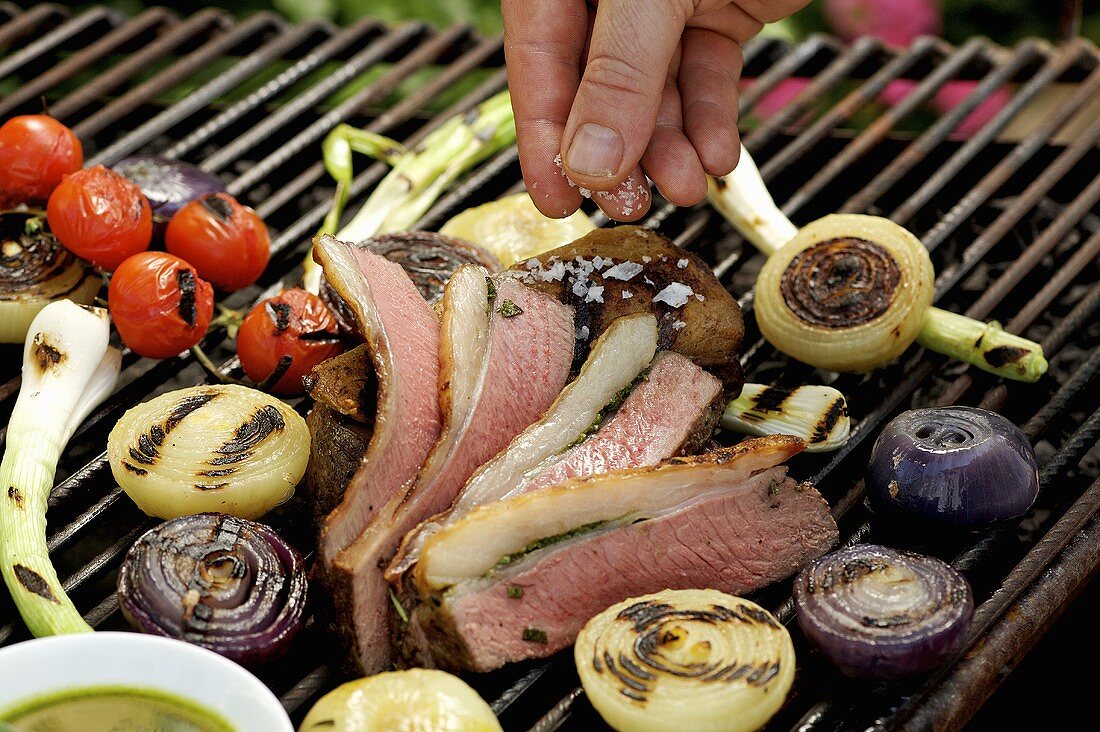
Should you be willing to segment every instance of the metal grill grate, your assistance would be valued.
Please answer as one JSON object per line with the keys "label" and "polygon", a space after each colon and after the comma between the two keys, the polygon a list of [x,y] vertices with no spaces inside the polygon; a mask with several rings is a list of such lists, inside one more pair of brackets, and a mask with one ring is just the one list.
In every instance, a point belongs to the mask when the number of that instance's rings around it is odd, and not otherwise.
{"label": "metal grill grate", "polygon": [[[833,211],[878,213],[910,227],[930,249],[937,268],[936,299],[941,305],[977,318],[998,318],[1011,330],[1042,341],[1053,368],[1039,385],[1004,384],[913,347],[898,364],[866,377],[840,376],[834,384],[850,397],[852,440],[837,453],[799,458],[794,472],[812,478],[832,505],[846,542],[881,539],[863,504],[862,470],[878,427],[901,409],[914,405],[958,402],[998,409],[1024,427],[1041,456],[1042,496],[1025,520],[975,534],[940,537],[924,549],[964,569],[980,602],[973,634],[984,642],[928,680],[871,686],[841,681],[795,633],[801,666],[794,693],[768,729],[928,728],[963,724],[1100,566],[1100,483],[1095,446],[1100,433],[1100,407],[1093,384],[1100,368],[1099,287],[1100,201],[1100,54],[1081,40],[1057,48],[1036,40],[1006,50],[977,38],[956,49],[929,37],[899,52],[866,38],[846,47],[824,35],[794,46],[759,38],[745,47],[746,75],[757,79],[740,97],[745,141],[786,213],[801,223]],[[109,163],[137,150],[187,160],[227,179],[230,192],[254,206],[274,231],[272,265],[260,284],[227,297],[226,305],[242,308],[280,280],[293,278],[309,237],[322,222],[332,191],[320,161],[320,142],[331,127],[346,121],[414,143],[452,114],[472,107],[504,86],[501,40],[478,38],[469,28],[388,27],[367,20],[342,30],[319,22],[292,26],[267,13],[239,22],[214,9],[184,19],[161,7],[129,19],[104,8],[73,15],[64,5],[38,4],[28,11],[0,2],[0,117],[47,108],[81,136],[91,163]],[[188,354],[156,363],[127,354],[120,389],[84,423],[69,446],[50,505],[49,547],[66,588],[94,627],[123,628],[113,595],[115,573],[126,548],[154,522],[138,512],[113,483],[103,451],[110,426],[127,407],[160,391],[200,382],[206,375]],[[580,693],[569,653],[520,665],[470,680],[489,699],[507,729],[600,729],[600,721]],[[750,314],[752,283],[762,259],[708,208],[680,210],[657,200],[645,223],[703,256]],[[287,660],[262,675],[295,719],[343,676],[332,663],[342,655],[320,623],[314,620]],[[520,187],[513,148],[487,162],[428,212],[419,227],[434,228],[456,211]],[[792,385],[820,378],[809,367],[787,360],[762,341],[750,316],[743,361],[751,380]],[[972,110],[1008,83],[1012,99],[974,136],[960,140],[954,131]],[[926,104],[945,82],[955,79],[978,81],[974,94],[944,116],[931,115]],[[7,420],[19,385],[17,349],[5,346],[0,361],[0,420]],[[811,80],[789,104],[767,119],[754,114],[762,98],[794,76]],[[265,519],[307,550],[313,538],[292,503]],[[27,633],[6,594],[0,601],[0,644],[23,640]],[[782,582],[755,597],[790,622],[789,586]],[[203,344],[226,371],[240,367],[218,331]],[[381,178],[385,167],[375,164],[354,178],[353,204]],[[898,79],[913,79],[912,91],[892,108],[877,101]]]}

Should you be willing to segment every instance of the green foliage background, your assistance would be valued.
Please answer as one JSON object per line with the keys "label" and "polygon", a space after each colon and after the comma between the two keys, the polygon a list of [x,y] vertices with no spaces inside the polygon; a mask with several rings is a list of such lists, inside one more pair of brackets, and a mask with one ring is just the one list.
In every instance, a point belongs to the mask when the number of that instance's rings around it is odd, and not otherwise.
{"label": "green foliage background", "polygon": [[[276,10],[291,19],[324,18],[343,23],[368,15],[391,21],[421,19],[439,26],[462,22],[472,23],[485,33],[495,33],[501,30],[500,0],[209,0],[205,2],[190,0],[163,3],[185,14],[213,5],[243,15],[260,10]],[[987,36],[1004,45],[1010,45],[1025,37],[1056,39],[1063,0],[941,0],[945,14],[944,37],[956,45],[975,35]],[[769,33],[799,38],[810,32],[828,31],[821,12],[821,0],[815,0],[809,7],[783,23],[768,29]],[[1100,44],[1100,1],[1084,0],[1085,15],[1080,34]],[[136,13],[145,5],[156,4],[155,0],[104,0],[131,13]]]}

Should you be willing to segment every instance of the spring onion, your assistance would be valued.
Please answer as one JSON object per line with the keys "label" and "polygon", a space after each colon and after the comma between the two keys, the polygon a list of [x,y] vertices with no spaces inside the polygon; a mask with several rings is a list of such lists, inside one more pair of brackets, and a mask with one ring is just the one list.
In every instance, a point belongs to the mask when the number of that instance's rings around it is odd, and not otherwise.
{"label": "spring onion", "polygon": [[[374,134],[342,126],[333,131],[323,147],[326,166],[338,183],[335,203],[319,234],[335,234],[340,240],[358,243],[378,234],[404,231],[412,227],[446,189],[460,176],[496,152],[515,142],[515,128],[509,94],[505,91],[490,98],[467,113],[450,118],[413,149],[407,151],[400,144]],[[352,177],[351,152],[362,152],[382,159],[392,165],[392,170],[379,183],[359,211],[345,227],[335,232],[346,202]],[[302,287],[314,293],[319,292],[322,271],[309,255],[306,259]]]}
{"label": "spring onion", "polygon": [[798,436],[807,442],[806,451],[817,452],[836,450],[848,440],[850,428],[847,404],[843,394],[831,387],[816,385],[806,385],[790,390],[754,383],[745,383],[738,398],[729,402],[722,416],[722,426],[731,431],[749,435],[788,434]]}
{"label": "spring onion", "polygon": [[285,403],[261,391],[234,384],[198,386],[162,394],[131,409],[122,416],[108,437],[108,458],[117,483],[146,514],[167,519],[205,512],[223,512],[242,518],[256,518],[289,499],[304,474],[309,454],[310,434],[303,418]]}
{"label": "spring onion", "polygon": [[321,698],[308,713],[298,732],[373,732],[383,730],[417,730],[445,732],[501,732],[501,727],[490,707],[472,688],[459,678],[439,670],[412,669],[383,673],[345,683]]}
{"label": "spring onion", "polygon": [[68,440],[88,414],[114,389],[120,370],[120,351],[109,346],[110,321],[106,310],[78,305],[68,300],[58,300],[44,307],[32,321],[24,350],[21,388],[9,421],[4,454],[0,468],[0,483],[6,488],[4,499],[0,501],[0,568],[8,588],[29,630],[36,636],[91,631],[66,594],[51,563],[46,541],[46,508],[58,461]]}
{"label": "spring onion", "polygon": [[5,211],[0,214],[0,343],[23,343],[33,319],[48,303],[65,298],[81,304],[90,304],[103,283],[93,269],[62,246],[47,228],[45,216],[28,211]]}
{"label": "spring onion", "polygon": [[752,732],[768,721],[780,709],[793,683],[796,668],[794,647],[788,631],[767,610],[752,602],[714,590],[668,590],[618,603],[591,619],[581,631],[574,648],[574,658],[587,697],[606,722],[620,732],[670,732],[689,729],[698,732]]}
{"label": "spring onion", "polygon": [[1005,332],[1000,328],[932,307],[935,272],[926,248],[906,229],[884,218],[851,214],[828,215],[798,231],[775,205],[747,151],[742,147],[740,163],[732,174],[710,182],[710,199],[715,208],[769,257],[756,281],[756,318],[763,334],[778,350],[813,366],[837,371],[866,372],[896,359],[915,340],[924,347],[969,363],[998,376],[1033,383],[1048,369],[1041,345]]}

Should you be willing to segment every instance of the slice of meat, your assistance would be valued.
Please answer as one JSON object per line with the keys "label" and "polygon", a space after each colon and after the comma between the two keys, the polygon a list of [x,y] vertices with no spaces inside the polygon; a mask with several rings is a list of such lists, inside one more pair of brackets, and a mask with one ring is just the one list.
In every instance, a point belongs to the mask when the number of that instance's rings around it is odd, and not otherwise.
{"label": "slice of meat", "polygon": [[388,578],[395,583],[416,561],[424,542],[436,531],[479,505],[500,499],[519,483],[528,472],[553,459],[582,437],[608,404],[613,402],[651,362],[657,346],[657,328],[655,318],[647,313],[622,318],[612,324],[593,346],[589,357],[577,377],[564,388],[542,418],[513,439],[506,448],[477,470],[463,488],[448,511],[419,526],[405,538],[398,556],[387,571]]}
{"label": "slice of meat", "polygon": [[652,517],[675,510],[706,493],[727,490],[757,472],[775,466],[804,449],[804,441],[791,436],[772,436],[750,440],[703,455],[673,458],[657,466],[593,475],[481,506],[437,532],[426,543],[413,575],[420,591],[441,591],[459,582],[481,578],[496,567],[502,557],[514,556],[548,537],[560,537],[590,524]]}
{"label": "slice of meat", "polygon": [[507,554],[498,561],[503,563],[484,574],[427,594],[413,614],[409,637],[426,645],[419,660],[453,670],[489,671],[509,662],[549,655],[571,644],[586,620],[614,603],[667,588],[678,589],[709,587],[740,595],[789,577],[808,561],[830,550],[839,536],[827,504],[813,488],[786,477],[783,465],[766,468],[729,484],[705,464],[695,469],[710,474],[697,479],[709,485],[683,504],[641,520],[621,519],[593,527],[509,562]]}
{"label": "slice of meat", "polygon": [[317,239],[315,256],[323,268],[327,282],[353,311],[370,351],[378,387],[373,433],[364,460],[350,481],[340,506],[327,517],[320,541],[321,557],[326,565],[358,538],[373,514],[413,479],[439,434],[441,419],[438,399],[439,351],[439,320],[400,266],[366,250],[326,235]]}
{"label": "slice of meat", "polygon": [[572,361],[573,327],[570,307],[512,280],[491,289],[485,269],[466,265],[448,282],[442,304],[440,399],[444,416],[442,432],[413,485],[377,512],[359,539],[336,557],[327,580],[335,598],[340,625],[352,656],[364,674],[378,672],[390,664],[388,625],[390,602],[382,570],[395,553],[404,535],[422,520],[447,508],[471,473],[544,412],[565,385]]}
{"label": "slice of meat", "polygon": [[529,477],[507,495],[514,495],[563,482],[569,479],[621,469],[654,465],[667,458],[695,452],[711,436],[724,407],[722,385],[718,379],[678,353],[665,351],[655,358],[647,375],[635,385],[615,414],[604,422],[595,434],[566,452],[539,472]]}

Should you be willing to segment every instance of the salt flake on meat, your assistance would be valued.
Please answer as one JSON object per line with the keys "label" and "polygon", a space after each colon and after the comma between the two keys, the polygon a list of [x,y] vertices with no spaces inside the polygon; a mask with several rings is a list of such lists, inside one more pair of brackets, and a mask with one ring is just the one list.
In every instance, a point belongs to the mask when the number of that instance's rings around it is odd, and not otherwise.
{"label": "salt flake on meat", "polygon": [[662,302],[672,307],[681,307],[687,303],[689,298],[693,293],[692,287],[674,281],[656,294],[653,299],[654,302]]}
{"label": "salt flake on meat", "polygon": [[628,281],[643,271],[642,265],[629,261],[625,261],[608,269],[603,273],[603,277]]}

